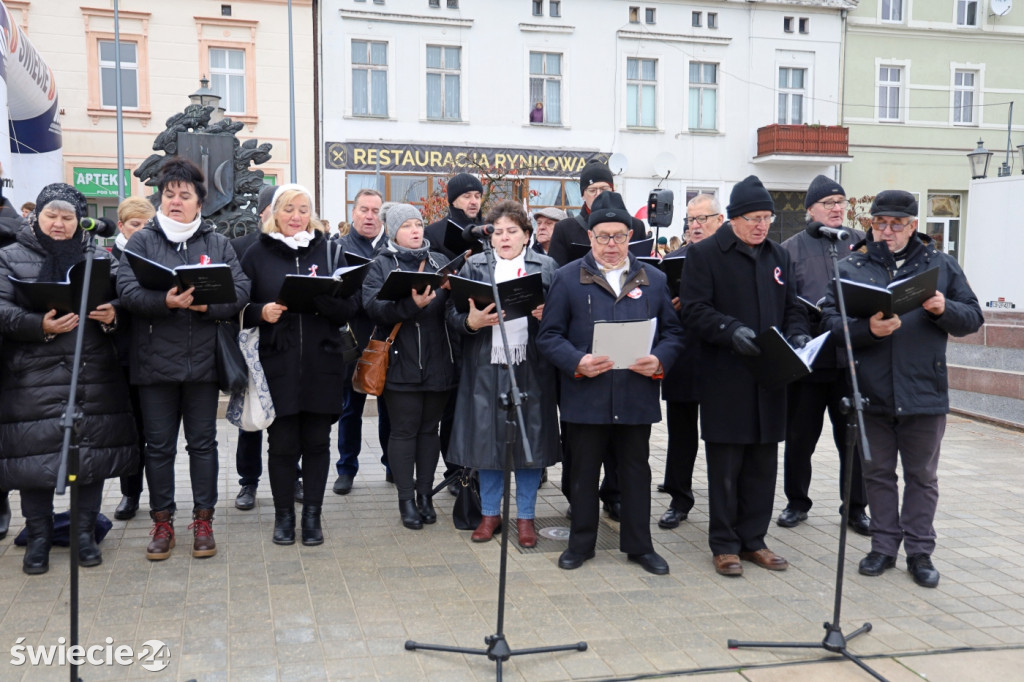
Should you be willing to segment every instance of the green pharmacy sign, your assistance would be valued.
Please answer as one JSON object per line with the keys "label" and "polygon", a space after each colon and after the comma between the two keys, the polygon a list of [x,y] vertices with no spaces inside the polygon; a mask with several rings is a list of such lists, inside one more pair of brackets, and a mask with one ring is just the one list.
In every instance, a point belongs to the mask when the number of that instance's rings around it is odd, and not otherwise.
{"label": "green pharmacy sign", "polygon": [[[74,186],[87,197],[108,198],[118,198],[117,169],[89,168],[82,168],[74,167],[73,171],[74,177]],[[124,169],[124,193],[126,197],[130,195],[130,170]]]}

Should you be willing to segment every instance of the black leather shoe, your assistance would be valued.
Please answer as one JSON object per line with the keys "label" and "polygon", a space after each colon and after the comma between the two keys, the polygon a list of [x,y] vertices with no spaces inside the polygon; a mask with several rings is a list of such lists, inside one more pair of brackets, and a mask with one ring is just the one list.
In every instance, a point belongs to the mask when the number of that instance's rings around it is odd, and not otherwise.
{"label": "black leather shoe", "polygon": [[274,544],[283,545],[291,545],[295,543],[295,534],[296,516],[294,506],[288,507],[275,507],[275,522],[272,540]]}
{"label": "black leather shoe", "polygon": [[[135,496],[124,495],[116,508],[114,514],[114,518],[118,520],[129,520],[134,518],[139,508],[139,497]],[[0,538],[2,538],[3,534],[0,534]]]}
{"label": "black leather shoe", "polygon": [[603,508],[607,513],[609,518],[614,521],[620,521],[621,515],[621,502],[616,501],[614,502],[604,502]]}
{"label": "black leather shoe", "polygon": [[859,573],[868,576],[880,576],[886,569],[893,568],[896,564],[896,557],[885,555],[879,552],[872,551],[859,562]]}
{"label": "black leather shoe", "polygon": [[660,518],[658,522],[658,526],[663,529],[673,529],[678,527],[682,521],[686,520],[688,516],[687,512],[683,512],[670,507]]}
{"label": "black leather shoe", "polygon": [[23,570],[26,574],[35,575],[46,573],[49,567],[49,553],[52,546],[53,530],[53,518],[52,514],[46,517],[30,518],[25,520],[25,526],[27,533],[27,544],[23,561]]}
{"label": "black leather shoe", "polygon": [[321,524],[321,506],[304,505],[302,509],[301,518],[301,541],[304,546],[314,546],[323,544],[324,540]]}
{"label": "black leather shoe", "polygon": [[664,493],[666,492],[666,488],[664,484],[658,484],[655,490],[659,493]]}
{"label": "black leather shoe", "polygon": [[460,486],[461,488],[459,481],[457,480],[448,484],[447,489],[450,494],[454,497],[458,497]]}
{"label": "black leather shoe", "polygon": [[399,506],[400,514],[403,525],[407,528],[415,530],[423,529],[423,521],[419,511],[414,500],[399,500]]}
{"label": "black leather shoe", "polygon": [[907,557],[907,562],[908,570],[917,584],[922,587],[933,588],[937,586],[939,582],[940,576],[939,572],[935,568],[931,560],[930,555],[922,553]]}
{"label": "black leather shoe", "polygon": [[864,511],[852,512],[848,521],[848,525],[853,531],[862,536],[871,536],[872,534],[870,527],[870,519]]}
{"label": "black leather shoe", "polygon": [[577,553],[570,550],[565,550],[560,556],[558,560],[558,567],[564,570],[573,570],[579,568],[587,560],[594,558],[595,552],[592,550],[586,553]]}
{"label": "black leather shoe", "polygon": [[0,539],[3,539],[8,534],[12,515],[8,494],[6,491],[0,491]]}
{"label": "black leather shoe", "polygon": [[333,486],[333,493],[340,495],[346,495],[350,493],[352,489],[354,481],[353,477],[345,474],[343,474],[338,476]]}
{"label": "black leather shoe", "polygon": [[800,511],[787,507],[779,516],[777,520],[777,525],[788,528],[795,527],[808,518],[808,514],[804,511]]}
{"label": "black leather shoe", "polygon": [[79,559],[79,565],[83,567],[92,567],[102,564],[102,555],[95,538],[95,531],[97,512],[80,512],[78,516],[78,533],[79,545],[78,549]]}
{"label": "black leather shoe", "polygon": [[417,494],[416,499],[416,505],[422,518],[423,523],[428,524],[434,524],[437,520],[437,516],[432,503],[432,496],[421,494]]}
{"label": "black leather shoe", "polygon": [[[251,510],[255,505],[255,497],[257,485],[242,485],[235,501],[235,507],[240,510]],[[115,517],[118,518],[117,514],[115,512]]]}
{"label": "black leather shoe", "polygon": [[301,479],[297,479],[295,483],[294,499],[296,503],[302,503],[304,498],[303,484]]}
{"label": "black leather shoe", "polygon": [[657,575],[667,575],[669,572],[669,567],[666,561],[654,551],[643,554],[628,554],[627,557],[629,561],[637,563],[648,572]]}

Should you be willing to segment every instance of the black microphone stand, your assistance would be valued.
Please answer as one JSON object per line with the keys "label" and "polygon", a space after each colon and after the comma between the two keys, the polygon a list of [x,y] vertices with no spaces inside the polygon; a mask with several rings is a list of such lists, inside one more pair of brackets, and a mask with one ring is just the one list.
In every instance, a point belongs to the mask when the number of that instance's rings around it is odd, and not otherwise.
{"label": "black microphone stand", "polygon": [[853,457],[862,455],[864,461],[870,461],[870,451],[864,427],[863,408],[867,400],[861,396],[857,379],[844,297],[838,267],[838,257],[835,237],[821,233],[823,238],[828,238],[834,284],[839,312],[841,317],[847,362],[846,369],[851,380],[852,397],[843,399],[843,411],[848,418],[843,466],[845,479],[843,489],[844,504],[842,510],[835,582],[834,605],[832,621],[823,623],[826,634],[821,642],[767,642],[728,640],[728,648],[822,648],[829,652],[839,654],[852,662],[876,679],[886,682],[886,678],[871,668],[860,658],[848,650],[847,643],[854,638],[871,630],[871,623],[866,622],[848,635],[844,635],[840,624],[848,524],[850,513],[850,501],[853,473]]}
{"label": "black microphone stand", "polygon": [[[69,514],[70,593],[69,604],[69,629],[68,648],[76,646],[79,640],[79,567],[78,506],[79,440],[78,423],[83,415],[77,407],[77,392],[86,324],[88,320],[88,300],[95,249],[94,234],[92,230],[83,230],[84,239],[85,265],[81,296],[79,304],[79,320],[77,328],[72,370],[68,398],[62,418],[63,440],[59,467],[55,487],[56,494],[64,494],[66,487],[70,485]],[[80,664],[70,663],[69,668],[71,682],[79,682],[78,669]]]}
{"label": "black microphone stand", "polygon": [[532,452],[525,427],[522,404],[528,396],[519,391],[511,359],[498,287],[494,275],[497,262],[488,236],[480,239],[488,261],[488,269],[503,346],[507,362],[505,366],[510,382],[510,391],[500,396],[506,411],[506,423],[504,461],[503,469],[504,487],[502,504],[505,527],[501,533],[499,578],[496,633],[484,637],[486,648],[481,649],[421,643],[410,640],[406,641],[405,648],[411,651],[417,649],[486,656],[496,663],[496,681],[502,681],[502,664],[512,656],[565,651],[587,651],[587,642],[515,650],[510,648],[504,633],[504,617],[509,529],[511,473],[513,469],[517,423],[526,462],[533,463]]}

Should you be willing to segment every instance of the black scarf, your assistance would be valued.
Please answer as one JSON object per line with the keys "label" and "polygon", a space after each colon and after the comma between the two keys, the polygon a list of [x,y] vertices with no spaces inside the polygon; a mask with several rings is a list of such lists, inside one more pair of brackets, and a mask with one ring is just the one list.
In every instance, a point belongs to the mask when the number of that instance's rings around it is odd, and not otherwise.
{"label": "black scarf", "polygon": [[38,224],[38,220],[34,220],[32,224],[33,231],[40,245],[46,253],[37,282],[58,282],[65,281],[69,269],[75,264],[84,260],[85,256],[81,241],[81,228],[77,228],[71,237],[65,240],[55,240],[44,234]]}

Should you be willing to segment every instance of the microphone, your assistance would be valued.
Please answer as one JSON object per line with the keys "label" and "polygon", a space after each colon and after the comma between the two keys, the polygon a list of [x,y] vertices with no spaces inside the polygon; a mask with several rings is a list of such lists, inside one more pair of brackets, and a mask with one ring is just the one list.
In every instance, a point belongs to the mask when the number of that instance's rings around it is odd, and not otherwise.
{"label": "microphone", "polygon": [[84,217],[79,220],[79,227],[86,231],[92,231],[97,237],[111,237],[116,236],[118,230],[115,222],[105,217],[97,218]]}
{"label": "microphone", "polygon": [[835,241],[844,241],[849,240],[850,236],[847,231],[840,229],[828,227],[820,222],[814,221],[807,226],[806,231],[812,238],[819,239],[823,238]]}
{"label": "microphone", "polygon": [[490,238],[494,231],[493,225],[489,224],[483,225],[472,225],[463,229],[462,234],[463,240],[468,241],[472,239],[486,240]]}

